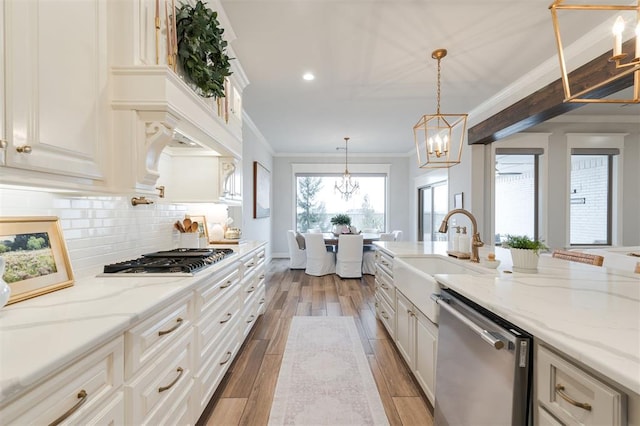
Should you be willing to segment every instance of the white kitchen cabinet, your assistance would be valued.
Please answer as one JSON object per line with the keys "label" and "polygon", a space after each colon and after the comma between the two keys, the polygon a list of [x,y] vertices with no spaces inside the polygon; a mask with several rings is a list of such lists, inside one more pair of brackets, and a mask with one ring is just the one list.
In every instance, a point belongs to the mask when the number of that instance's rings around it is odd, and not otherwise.
{"label": "white kitchen cabinet", "polygon": [[104,187],[108,140],[107,39],[106,14],[107,2],[96,0],[73,2],[57,0],[4,0],[4,48],[3,53],[4,70],[3,117],[0,133],[6,142],[0,175],[6,183],[52,185],[75,188]]}
{"label": "white kitchen cabinet", "polygon": [[[536,351],[535,373],[536,379],[537,405],[551,414],[562,423],[569,425],[602,425],[619,426],[627,424],[627,396],[612,385],[605,382],[566,358],[538,343],[535,347]],[[543,416],[537,423],[541,425],[550,422],[549,416]]]}
{"label": "white kitchen cabinet", "polygon": [[124,344],[121,336],[80,358],[70,366],[25,394],[7,406],[0,407],[2,425],[49,424],[57,420],[64,424],[86,424],[95,422],[101,424],[124,424],[124,412],[122,400],[122,388],[124,372]]}
{"label": "white kitchen cabinet", "polygon": [[438,327],[430,321],[428,317],[419,310],[415,308],[414,312],[415,326],[415,364],[413,372],[419,384],[433,405],[435,402],[435,381],[437,353]]}
{"label": "white kitchen cabinet", "polygon": [[406,296],[396,289],[397,304],[396,315],[396,335],[395,340],[396,346],[432,404],[435,402],[435,374],[437,347],[437,328]]}
{"label": "white kitchen cabinet", "polygon": [[220,186],[220,200],[232,204],[239,204],[242,200],[242,165],[240,160],[232,157],[219,157],[219,168],[220,174],[219,178]]}
{"label": "white kitchen cabinet", "polygon": [[377,304],[376,309],[377,315],[387,330],[390,336],[394,339],[396,334],[397,321],[396,310],[396,290],[393,281],[393,257],[385,251],[378,249],[375,256],[376,261],[375,284]]}

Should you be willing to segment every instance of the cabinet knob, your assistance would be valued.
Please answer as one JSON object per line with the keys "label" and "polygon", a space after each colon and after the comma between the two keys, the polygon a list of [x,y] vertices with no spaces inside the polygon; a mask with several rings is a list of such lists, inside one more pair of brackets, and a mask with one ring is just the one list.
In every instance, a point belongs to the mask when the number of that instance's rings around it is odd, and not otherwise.
{"label": "cabinet knob", "polygon": [[0,139],[0,149],[6,149],[8,145],[8,142],[6,140]]}
{"label": "cabinet knob", "polygon": [[24,145],[16,147],[16,151],[19,153],[30,154],[32,151],[32,147],[29,145]]}

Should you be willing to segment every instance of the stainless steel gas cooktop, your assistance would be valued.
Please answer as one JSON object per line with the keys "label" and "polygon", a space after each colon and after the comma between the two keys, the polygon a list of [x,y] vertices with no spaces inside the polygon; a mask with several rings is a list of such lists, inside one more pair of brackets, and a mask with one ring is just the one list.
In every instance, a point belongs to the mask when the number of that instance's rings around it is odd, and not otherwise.
{"label": "stainless steel gas cooktop", "polygon": [[105,265],[102,276],[110,276],[128,274],[143,274],[147,276],[163,276],[167,275],[190,276],[203,269],[233,254],[233,250],[225,248],[221,249],[199,249],[180,248],[172,250],[145,254],[136,259]]}

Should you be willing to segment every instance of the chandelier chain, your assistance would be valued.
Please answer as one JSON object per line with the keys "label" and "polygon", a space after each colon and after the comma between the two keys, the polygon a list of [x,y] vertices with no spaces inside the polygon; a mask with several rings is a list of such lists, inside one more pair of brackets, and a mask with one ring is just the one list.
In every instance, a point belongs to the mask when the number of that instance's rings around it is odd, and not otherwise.
{"label": "chandelier chain", "polygon": [[440,115],[440,109],[441,89],[441,60],[439,57],[437,60],[437,114]]}

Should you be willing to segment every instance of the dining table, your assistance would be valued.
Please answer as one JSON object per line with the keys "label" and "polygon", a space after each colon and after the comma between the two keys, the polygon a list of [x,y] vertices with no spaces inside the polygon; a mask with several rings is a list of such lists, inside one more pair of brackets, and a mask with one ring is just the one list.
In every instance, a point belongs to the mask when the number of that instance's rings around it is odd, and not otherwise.
{"label": "dining table", "polygon": [[[363,245],[367,245],[371,244],[375,241],[377,241],[381,238],[379,233],[360,233],[363,237]],[[324,239],[325,245],[336,245],[337,247],[339,237],[334,234],[330,232],[328,233],[323,233],[323,237]],[[349,233],[345,235],[350,235]]]}

